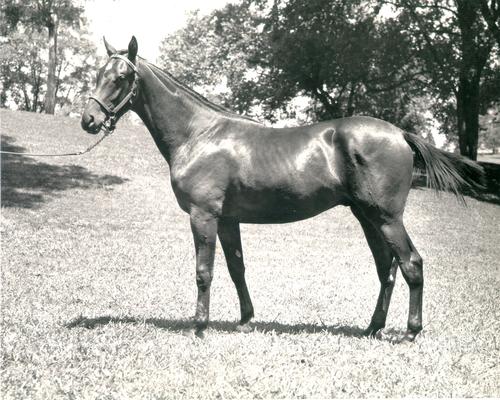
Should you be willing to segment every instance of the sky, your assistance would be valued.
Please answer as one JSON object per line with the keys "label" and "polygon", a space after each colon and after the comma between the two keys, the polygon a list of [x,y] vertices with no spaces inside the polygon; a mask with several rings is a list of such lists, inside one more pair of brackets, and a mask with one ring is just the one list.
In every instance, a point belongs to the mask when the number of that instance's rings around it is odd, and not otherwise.
{"label": "sky", "polygon": [[102,38],[104,35],[107,41],[118,49],[126,48],[132,35],[136,36],[139,46],[139,55],[152,62],[156,62],[159,45],[166,35],[182,27],[186,21],[188,12],[198,8],[204,14],[218,8],[222,8],[230,0],[101,0],[91,0],[84,3],[84,7],[90,30],[99,49],[101,56],[105,54]]}

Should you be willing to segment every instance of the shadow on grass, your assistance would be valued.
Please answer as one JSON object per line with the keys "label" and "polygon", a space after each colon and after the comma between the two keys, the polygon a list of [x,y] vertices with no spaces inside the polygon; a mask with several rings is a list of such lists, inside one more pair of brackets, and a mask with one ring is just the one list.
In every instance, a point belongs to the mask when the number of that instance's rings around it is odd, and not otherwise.
{"label": "shadow on grass", "polygon": [[[50,200],[50,196],[62,191],[78,188],[89,189],[121,184],[128,180],[114,175],[96,175],[85,168],[74,164],[62,165],[56,165],[45,162],[40,162],[38,158],[33,158],[21,155],[2,154],[1,161],[1,199],[2,207],[36,208],[46,201]],[[27,150],[14,144],[15,139],[6,135],[1,136],[1,147],[3,151],[24,152]]]}
{"label": "shadow on grass", "polygon": [[[69,329],[81,327],[91,329],[110,324],[145,324],[150,325],[173,332],[183,333],[193,327],[193,321],[186,319],[159,319],[155,318],[143,319],[131,317],[120,317],[104,316],[93,318],[89,318],[81,316],[64,325]],[[362,328],[355,326],[326,326],[314,324],[285,324],[277,322],[261,322],[258,321],[250,323],[251,329],[262,333],[273,332],[279,334],[312,334],[324,332],[335,335],[358,338],[362,338],[366,337]],[[209,325],[209,330],[232,333],[236,331],[237,323],[228,321],[211,321]],[[377,338],[389,341],[393,341],[393,336],[400,336],[404,333],[395,330],[391,330],[390,337],[383,335]]]}

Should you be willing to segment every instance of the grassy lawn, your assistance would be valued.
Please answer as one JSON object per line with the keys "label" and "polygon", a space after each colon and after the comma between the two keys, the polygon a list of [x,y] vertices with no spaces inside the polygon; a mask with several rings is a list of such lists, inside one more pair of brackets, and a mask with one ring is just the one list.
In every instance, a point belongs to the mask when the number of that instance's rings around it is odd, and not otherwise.
{"label": "grassy lawn", "polygon": [[478,160],[481,161],[493,163],[500,164],[500,154],[482,154],[478,156]]}
{"label": "grassy lawn", "polygon": [[[467,197],[468,208],[461,207],[451,195],[436,196],[426,188],[411,191],[405,216],[406,226],[424,260],[426,283],[424,294],[424,329],[414,344],[399,344],[394,338],[405,330],[408,307],[408,289],[399,273],[386,329],[378,340],[361,337],[375,306],[379,286],[371,256],[359,225],[347,208],[339,207],[305,222],[282,225],[242,225],[242,234],[249,287],[256,312],[253,332],[246,334],[233,331],[240,314],[236,294],[218,246],[211,304],[211,327],[203,340],[181,334],[194,310],[196,293],[193,245],[187,216],[178,208],[170,186],[168,168],[143,127],[128,128],[123,124],[88,156],[63,158],[2,157],[1,290],[2,339],[2,399],[103,399],[403,397],[437,397],[500,396],[500,248],[499,243],[500,205]],[[81,131],[78,120],[1,110],[2,147],[6,150],[61,152],[82,150],[97,139]]]}

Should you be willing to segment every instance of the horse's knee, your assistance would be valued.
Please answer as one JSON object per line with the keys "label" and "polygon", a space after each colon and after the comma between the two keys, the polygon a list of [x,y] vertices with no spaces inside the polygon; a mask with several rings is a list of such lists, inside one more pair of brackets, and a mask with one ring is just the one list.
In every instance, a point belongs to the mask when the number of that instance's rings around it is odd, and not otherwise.
{"label": "horse's knee", "polygon": [[422,270],[423,266],[423,260],[421,256],[415,251],[411,252],[410,263],[420,270]]}
{"label": "horse's knee", "polygon": [[420,255],[416,252],[412,252],[411,255],[410,260],[402,266],[403,273],[405,278],[407,282],[410,287],[416,287],[414,288],[422,287],[424,282],[423,273],[423,260]]}
{"label": "horse's knee", "polygon": [[212,274],[209,269],[205,266],[200,266],[196,271],[196,279],[197,285],[200,290],[205,291],[210,287],[212,279]]}

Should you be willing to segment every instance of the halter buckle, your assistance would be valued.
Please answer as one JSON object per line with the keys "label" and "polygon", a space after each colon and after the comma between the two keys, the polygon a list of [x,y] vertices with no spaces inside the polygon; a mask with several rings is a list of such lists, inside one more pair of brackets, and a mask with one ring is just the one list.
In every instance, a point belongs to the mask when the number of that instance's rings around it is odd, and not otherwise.
{"label": "halter buckle", "polygon": [[108,115],[106,120],[105,120],[103,124],[104,128],[108,131],[109,134],[113,132],[116,126],[116,116],[113,112],[112,114]]}

